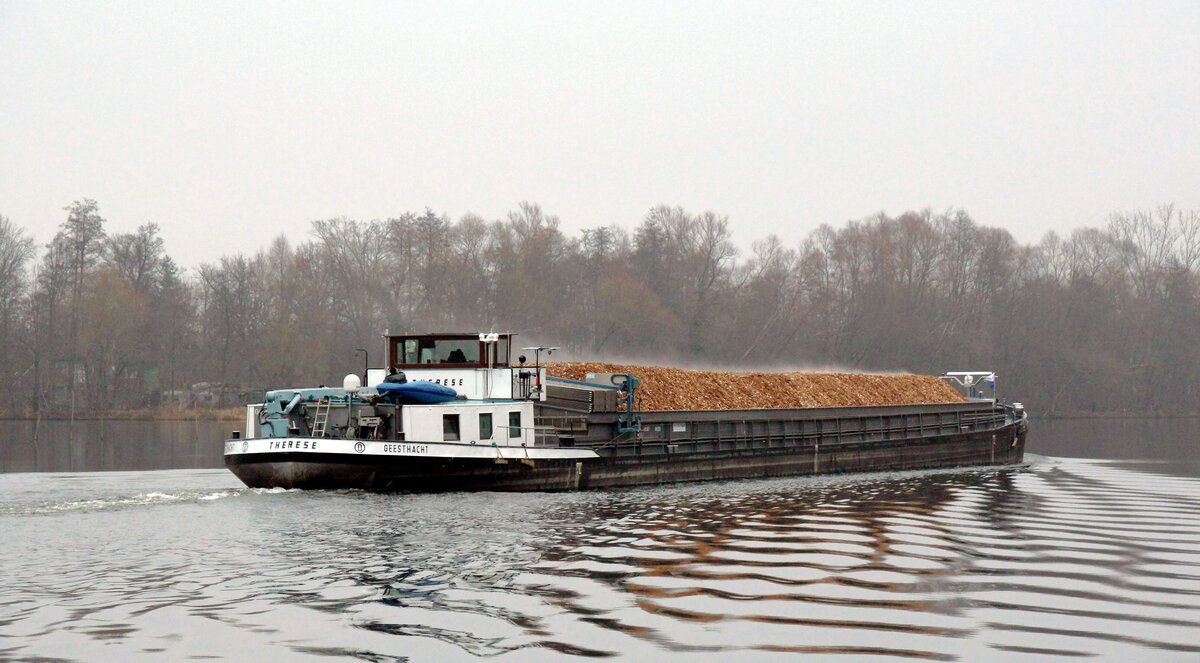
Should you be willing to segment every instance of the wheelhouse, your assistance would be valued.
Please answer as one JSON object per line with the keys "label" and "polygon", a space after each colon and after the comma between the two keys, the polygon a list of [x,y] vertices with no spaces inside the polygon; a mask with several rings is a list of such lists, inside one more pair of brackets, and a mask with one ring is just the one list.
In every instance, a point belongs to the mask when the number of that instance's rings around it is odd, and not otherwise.
{"label": "wheelhouse", "polygon": [[399,335],[386,335],[387,366],[398,370],[440,368],[506,368],[510,366],[511,339],[513,335],[508,333],[481,334],[477,333],[456,333],[451,334]]}

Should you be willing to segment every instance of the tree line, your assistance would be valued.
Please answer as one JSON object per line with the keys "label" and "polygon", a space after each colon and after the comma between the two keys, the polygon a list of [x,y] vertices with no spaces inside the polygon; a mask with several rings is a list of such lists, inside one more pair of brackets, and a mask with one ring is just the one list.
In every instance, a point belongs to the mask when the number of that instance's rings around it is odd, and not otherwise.
{"label": "tree line", "polygon": [[798,367],[931,372],[958,369],[998,371],[1002,396],[1022,401],[1040,415],[1092,412],[1197,413],[1200,401],[1200,212],[1164,205],[1153,210],[1115,213],[1103,224],[1022,246],[1004,229],[979,225],[964,211],[881,214],[835,226],[822,225],[795,246],[769,235],[739,252],[726,216],[665,206],[652,209],[631,230],[614,224],[564,234],[558,218],[527,202],[497,221],[469,214],[456,221],[428,210],[370,222],[343,218],[314,221],[307,237],[278,236],[270,245],[186,270],[167,254],[156,223],[110,235],[96,200],[73,202],[53,240],[41,248],[13,221],[0,215],[0,412],[12,416],[58,416],[70,410],[97,413],[157,405],[204,386],[231,403],[258,389],[334,382],[363,366],[359,347],[380,358],[380,333],[499,330],[519,332],[524,343],[560,345],[560,356],[730,368]]}

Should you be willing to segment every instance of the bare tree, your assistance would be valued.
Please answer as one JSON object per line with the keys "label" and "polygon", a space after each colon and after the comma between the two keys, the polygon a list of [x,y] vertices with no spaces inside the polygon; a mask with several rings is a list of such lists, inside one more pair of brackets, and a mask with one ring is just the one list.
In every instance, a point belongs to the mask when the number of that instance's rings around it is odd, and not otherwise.
{"label": "bare tree", "polygon": [[260,254],[230,256],[185,274],[169,256],[154,224],[106,239],[95,201],[81,200],[70,207],[68,219],[37,261],[29,238],[0,216],[0,368],[8,411],[25,402],[58,409],[81,379],[102,408],[151,403],[160,382],[172,388],[198,381],[221,383],[233,390],[285,384],[326,383],[360,366],[352,350],[376,347],[380,330],[501,329],[523,332],[528,343],[551,342],[577,354],[738,365],[830,364],[926,372],[961,366],[992,366],[1003,372],[1009,393],[1019,393],[1039,412],[1128,409],[1146,412],[1195,412],[1200,380],[1191,370],[1200,360],[1200,213],[1167,205],[1148,211],[1115,214],[1103,228],[1081,228],[1064,238],[1049,232],[1037,245],[1021,246],[1005,231],[978,224],[962,210],[882,215],[817,228],[793,248],[773,236],[751,243],[745,257],[738,254],[727,216],[669,206],[651,208],[630,233],[609,225],[566,235],[557,217],[528,202],[496,221],[469,214],[456,221],[428,209],[375,222],[338,218],[313,223],[308,237],[279,237]]}
{"label": "bare tree", "polygon": [[34,242],[23,230],[15,225],[6,217],[0,214],[0,378],[3,382],[8,412],[16,412],[18,408],[17,382],[30,372],[23,350],[29,346],[22,339],[28,332],[21,314],[21,302],[26,295],[27,281],[26,265],[34,255]]}
{"label": "bare tree", "polygon": [[158,224],[151,223],[139,227],[135,233],[123,233],[109,237],[106,258],[111,267],[137,291],[147,295],[154,286],[154,281],[159,272],[159,266],[165,255],[165,245],[159,234]]}

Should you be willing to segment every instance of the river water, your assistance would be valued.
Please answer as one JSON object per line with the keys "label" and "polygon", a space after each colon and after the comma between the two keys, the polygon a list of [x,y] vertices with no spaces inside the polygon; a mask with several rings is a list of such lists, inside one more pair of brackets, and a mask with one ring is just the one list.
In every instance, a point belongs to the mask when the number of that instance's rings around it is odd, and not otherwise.
{"label": "river water", "polygon": [[222,469],[160,469],[219,465],[219,440],[228,424],[134,424],[42,425],[35,465],[26,422],[0,422],[0,600],[0,660],[78,661],[273,660],[350,661],[561,660],[611,657],[642,661],[1021,660],[1198,661],[1200,653],[1200,421],[1034,422],[1028,468],[737,481],[573,494],[382,495],[359,492],[250,491]]}

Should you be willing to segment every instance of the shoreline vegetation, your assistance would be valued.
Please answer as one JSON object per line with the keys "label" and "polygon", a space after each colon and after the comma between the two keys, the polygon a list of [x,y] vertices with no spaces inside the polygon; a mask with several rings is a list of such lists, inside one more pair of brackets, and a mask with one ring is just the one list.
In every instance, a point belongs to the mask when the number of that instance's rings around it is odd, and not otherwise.
{"label": "shoreline vegetation", "polygon": [[[245,407],[213,408],[182,408],[171,406],[132,410],[122,410],[99,414],[94,413],[78,414],[74,421],[120,421],[171,422],[201,421],[244,422]],[[1152,411],[1144,412],[1127,412],[1085,412],[1044,414],[1030,413],[1031,420],[1146,420],[1197,419],[1200,413],[1188,412],[1169,413]],[[0,415],[0,421],[36,421],[36,416],[24,415]],[[72,420],[68,415],[42,416],[41,421],[63,422]]]}
{"label": "shoreline vegetation", "polygon": [[[176,406],[160,406],[148,408],[125,410],[115,410],[103,413],[83,412],[75,414],[74,421],[143,421],[150,422],[213,421],[242,422],[245,417],[245,408],[241,406],[222,408],[184,408]],[[15,421],[36,421],[38,417],[27,414],[0,416],[0,420]],[[71,416],[56,412],[53,416],[42,415],[40,421],[72,421]]]}
{"label": "shoreline vegetation", "polygon": [[[1200,224],[1200,210],[1163,205],[1151,209],[1115,212],[1098,224],[1024,244],[1003,228],[980,224],[963,210],[922,210],[821,224],[798,241],[736,236],[728,216],[662,205],[627,223],[565,231],[558,217],[526,201],[500,219],[467,214],[456,220],[428,209],[368,221],[342,217],[299,223],[273,239],[250,234],[242,252],[186,269],[170,255],[155,223],[111,233],[96,201],[84,198],[68,206],[55,238],[40,248],[17,221],[0,216],[0,416],[192,418],[191,409],[240,407],[270,389],[331,384],[380,361],[380,333],[509,331],[518,334],[520,346],[555,346],[554,360],[659,365],[702,370],[776,373],[814,368],[831,372],[935,375],[956,370],[996,371],[998,397],[1022,402],[1034,417],[1200,413]],[[159,410],[149,404],[176,404],[188,413]]]}

